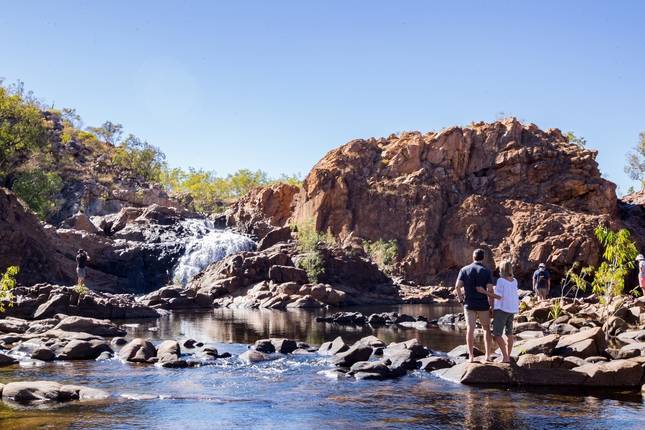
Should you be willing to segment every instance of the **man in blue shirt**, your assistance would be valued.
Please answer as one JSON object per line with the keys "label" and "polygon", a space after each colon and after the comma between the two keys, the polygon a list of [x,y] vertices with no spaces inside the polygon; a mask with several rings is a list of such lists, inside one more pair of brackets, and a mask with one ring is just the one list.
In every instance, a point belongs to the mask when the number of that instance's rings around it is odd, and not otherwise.
{"label": "man in blue shirt", "polygon": [[464,304],[464,312],[466,317],[467,329],[467,335],[466,340],[469,356],[469,361],[474,363],[474,334],[477,318],[479,320],[485,333],[485,346],[486,360],[491,362],[492,348],[492,344],[491,329],[490,325],[493,302],[494,298],[502,298],[494,294],[494,286],[491,271],[483,265],[484,253],[483,249],[476,249],[473,253],[473,262],[460,270],[456,283],[456,292],[459,302]]}
{"label": "man in blue shirt", "polygon": [[537,270],[533,273],[533,288],[536,293],[541,300],[546,300],[548,297],[550,291],[551,283],[550,275],[546,268],[546,266],[544,263],[540,263]]}

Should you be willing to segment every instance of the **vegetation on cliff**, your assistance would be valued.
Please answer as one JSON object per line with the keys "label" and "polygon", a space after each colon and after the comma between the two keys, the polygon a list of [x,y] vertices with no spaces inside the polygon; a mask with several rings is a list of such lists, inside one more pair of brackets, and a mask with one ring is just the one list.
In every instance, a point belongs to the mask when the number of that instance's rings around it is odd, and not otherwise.
{"label": "vegetation on cliff", "polygon": [[13,290],[16,284],[16,277],[20,271],[19,267],[15,266],[9,266],[5,272],[0,279],[0,313],[5,312],[5,302],[7,307],[13,307]]}
{"label": "vegetation on cliff", "polygon": [[217,212],[254,187],[275,182],[301,183],[297,176],[282,176],[274,180],[261,170],[254,171],[243,169],[223,177],[211,171],[190,169],[170,168],[161,149],[132,134],[124,135],[124,126],[108,120],[96,127],[84,127],[82,119],[74,109],[66,108],[58,110],[46,105],[25,89],[22,82],[4,86],[0,80],[0,184],[14,191],[42,219],[53,220],[66,201],[67,194],[76,192],[75,184],[83,184],[92,189],[96,183],[107,195],[112,190],[144,187],[148,184],[159,184],[172,195],[180,195],[191,209],[205,213]]}

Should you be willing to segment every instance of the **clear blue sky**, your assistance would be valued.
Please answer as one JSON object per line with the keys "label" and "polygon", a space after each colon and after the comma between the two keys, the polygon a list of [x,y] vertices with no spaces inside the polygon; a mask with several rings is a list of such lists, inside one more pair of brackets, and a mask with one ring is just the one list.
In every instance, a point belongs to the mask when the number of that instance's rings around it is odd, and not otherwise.
{"label": "clear blue sky", "polygon": [[329,150],[353,138],[379,136],[406,130],[437,130],[443,127],[513,115],[544,128],[557,127],[583,136],[598,151],[602,172],[624,190],[631,184],[623,172],[625,153],[636,144],[639,132],[645,129],[645,2],[541,1],[473,2],[388,1],[191,1],[74,1],[46,2],[5,0],[0,2],[0,75],[10,82],[20,79],[39,96],[59,107],[75,107],[87,125],[96,125],[107,119],[120,122],[131,132],[162,148],[172,166],[207,168],[224,175],[240,168],[260,168],[274,175],[300,172],[304,175]]}

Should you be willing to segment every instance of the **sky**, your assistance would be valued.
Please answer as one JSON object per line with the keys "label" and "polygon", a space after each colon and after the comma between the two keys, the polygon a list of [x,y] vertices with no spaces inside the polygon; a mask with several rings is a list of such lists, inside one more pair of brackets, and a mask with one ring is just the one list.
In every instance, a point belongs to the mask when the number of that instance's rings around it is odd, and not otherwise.
{"label": "sky", "polygon": [[509,116],[547,128],[558,128],[586,138],[589,147],[599,150],[598,160],[604,176],[617,183],[623,192],[633,184],[624,172],[625,154],[636,144],[645,126],[645,4],[641,1],[436,1],[115,1],[103,2],[62,0],[58,2],[0,0],[0,75],[7,84],[21,79],[27,88],[56,108],[73,107],[92,127],[110,119],[165,151],[170,166],[204,168],[224,175],[241,168],[262,169],[273,175],[306,173],[328,151],[354,138],[378,137],[409,130],[427,131]]}

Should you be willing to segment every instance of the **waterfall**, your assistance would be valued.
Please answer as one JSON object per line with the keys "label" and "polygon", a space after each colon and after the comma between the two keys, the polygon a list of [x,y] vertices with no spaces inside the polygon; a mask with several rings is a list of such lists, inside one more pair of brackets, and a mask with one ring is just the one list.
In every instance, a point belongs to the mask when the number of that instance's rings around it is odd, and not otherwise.
{"label": "waterfall", "polygon": [[212,263],[220,260],[229,255],[244,251],[254,250],[256,245],[253,241],[245,236],[226,230],[216,229],[212,221],[203,219],[190,219],[182,221],[183,227],[190,232],[184,255],[180,258],[173,275],[174,282],[185,286],[191,278]]}

